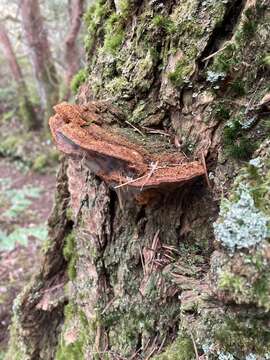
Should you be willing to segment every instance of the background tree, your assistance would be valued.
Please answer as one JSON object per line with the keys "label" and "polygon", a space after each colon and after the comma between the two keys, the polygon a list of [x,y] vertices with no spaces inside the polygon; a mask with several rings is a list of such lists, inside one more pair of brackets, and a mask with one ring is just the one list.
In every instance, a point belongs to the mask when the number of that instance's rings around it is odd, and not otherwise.
{"label": "background tree", "polygon": [[[267,228],[270,219],[269,208],[269,110],[269,10],[268,1],[148,1],[100,1],[91,6],[86,16],[87,34],[88,79],[78,93],[79,103],[85,107],[92,100],[109,100],[125,114],[114,122],[137,132],[156,149],[156,135],[168,139],[167,146],[179,150],[179,156],[206,162],[209,173],[211,190],[202,178],[170,191],[166,188],[136,201],[130,192],[117,193],[92,173],[90,159],[82,156],[64,160],[59,173],[55,208],[49,222],[50,240],[40,272],[15,302],[11,344],[7,359],[150,359],[174,359],[187,360],[203,358],[224,359],[264,359],[269,357],[270,282],[269,235]],[[102,115],[107,120],[116,117],[117,110]],[[231,197],[224,202],[219,216],[219,205],[222,195]],[[95,107],[102,109],[104,102],[98,102]],[[80,151],[69,142],[70,148]]]}
{"label": "background tree", "polygon": [[28,92],[22,73],[21,69],[16,58],[16,56],[13,50],[11,42],[9,38],[6,30],[3,24],[0,22],[0,42],[4,51],[6,58],[10,68],[11,72],[16,83],[17,91],[17,95],[18,103],[20,111],[20,114],[25,125],[27,129],[37,129],[40,125],[39,121],[35,113],[33,106],[30,101]]}
{"label": "background tree", "polygon": [[21,2],[22,24],[24,29],[26,41],[28,46],[33,67],[39,95],[41,102],[41,106],[44,112],[45,124],[46,124],[48,117],[52,110],[52,106],[58,101],[59,95],[59,85],[55,65],[53,61],[51,52],[47,36],[47,32],[45,28],[42,16],[40,10],[39,2],[34,0],[24,0]]}
{"label": "background tree", "polygon": [[67,92],[64,98],[68,98],[70,95],[70,84],[73,77],[80,68],[81,63],[80,54],[76,41],[80,30],[82,17],[84,9],[84,5],[85,1],[83,0],[69,0],[70,26],[69,31],[66,37],[65,42],[65,62],[67,67],[66,74],[66,82]]}

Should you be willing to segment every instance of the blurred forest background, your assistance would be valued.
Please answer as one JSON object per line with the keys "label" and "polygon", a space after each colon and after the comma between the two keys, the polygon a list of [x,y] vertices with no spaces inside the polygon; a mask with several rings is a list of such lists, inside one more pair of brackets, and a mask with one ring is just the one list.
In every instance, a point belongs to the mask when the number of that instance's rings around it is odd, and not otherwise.
{"label": "blurred forest background", "polygon": [[83,14],[91,2],[90,0],[51,0],[47,1],[27,0],[0,0],[0,360],[4,353],[7,342],[7,330],[10,323],[12,303],[17,294],[29,279],[39,262],[40,247],[46,247],[45,239],[47,235],[46,222],[52,206],[55,183],[55,174],[59,156],[52,143],[48,133],[47,122],[54,104],[62,100],[72,101],[79,85],[85,78],[84,45],[84,31]]}
{"label": "blurred forest background", "polygon": [[[215,359],[270,360],[270,231],[270,203],[269,78],[270,60],[269,31],[270,17],[269,0],[191,0],[167,1],[91,0],[41,0],[0,0],[0,322],[0,360],[14,360],[102,358],[119,359]],[[130,174],[147,176],[138,196],[132,186],[118,193],[90,173],[93,157],[91,152],[79,162],[69,159],[68,166],[63,160],[56,184],[55,176],[60,156],[51,140],[47,124],[54,104],[63,101],[85,103],[93,98],[98,101],[97,108],[105,119],[107,115],[133,139],[121,142],[105,125],[96,131],[108,130],[108,136],[100,136],[101,146],[92,146],[107,174],[107,157],[119,159],[109,168],[120,174],[119,186],[130,185]],[[134,150],[138,129],[143,141],[153,147],[153,159],[164,160],[169,175],[168,189],[163,178],[153,192],[141,192],[155,171],[163,167],[163,163],[150,163],[152,152],[139,147],[133,170],[129,158],[119,156],[120,149]],[[196,160],[204,176],[192,181],[174,181],[174,167],[181,165],[180,174],[191,175],[186,166]],[[8,331],[13,312],[10,346],[7,353]],[[54,192],[56,205],[47,227],[46,222],[52,208]],[[164,154],[156,148],[156,136],[164,147]],[[122,169],[128,183],[120,184]],[[171,152],[180,155],[176,164]],[[102,151],[108,145],[109,151]]]}

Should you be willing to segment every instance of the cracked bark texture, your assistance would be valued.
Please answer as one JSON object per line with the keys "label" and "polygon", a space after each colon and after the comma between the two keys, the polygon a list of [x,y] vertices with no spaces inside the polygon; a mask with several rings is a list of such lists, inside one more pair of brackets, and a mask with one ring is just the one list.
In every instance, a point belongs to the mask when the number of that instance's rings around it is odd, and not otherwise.
{"label": "cracked bark texture", "polygon": [[[40,272],[15,302],[13,326],[8,359],[178,359],[182,360],[201,359],[268,359],[270,350],[269,316],[269,242],[265,240],[263,250],[255,248],[234,251],[233,255],[214,237],[213,224],[218,217],[220,198],[234,192],[233,180],[238,174],[242,175],[251,157],[261,156],[266,165],[260,178],[265,178],[269,164],[269,143],[265,139],[269,134],[268,104],[260,102],[269,89],[269,6],[268,1],[244,0],[213,1],[188,0],[184,1],[97,1],[86,15],[87,34],[86,49],[88,54],[87,81],[79,88],[78,103],[83,105],[92,100],[110,100],[125,112],[129,122],[143,131],[166,131],[171,142],[194,159],[205,158],[210,175],[211,189],[207,187],[205,180],[201,179],[178,189],[159,193],[143,204],[136,203],[126,190],[116,192],[92,174],[82,160],[66,159],[59,174],[55,208],[49,223],[50,239]],[[265,180],[264,193],[265,198],[269,192],[269,182]],[[253,156],[255,147],[246,144],[261,146]],[[234,132],[228,141],[229,128]],[[247,176],[239,179],[248,182]]]}

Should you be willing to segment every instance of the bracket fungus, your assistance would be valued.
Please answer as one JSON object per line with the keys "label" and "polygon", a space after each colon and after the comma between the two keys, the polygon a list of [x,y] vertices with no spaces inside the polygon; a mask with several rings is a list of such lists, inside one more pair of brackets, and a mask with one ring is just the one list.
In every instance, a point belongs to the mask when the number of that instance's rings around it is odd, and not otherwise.
{"label": "bracket fungus", "polygon": [[172,149],[158,136],[136,136],[135,130],[126,129],[123,114],[109,103],[104,101],[93,101],[86,106],[72,105],[64,102],[54,107],[56,114],[50,118],[49,123],[53,138],[60,151],[77,159],[83,159],[90,170],[114,188],[125,187],[131,190],[139,191],[150,189],[157,189],[180,186],[189,181],[200,176],[205,173],[203,165],[197,161],[188,161],[184,155]]}

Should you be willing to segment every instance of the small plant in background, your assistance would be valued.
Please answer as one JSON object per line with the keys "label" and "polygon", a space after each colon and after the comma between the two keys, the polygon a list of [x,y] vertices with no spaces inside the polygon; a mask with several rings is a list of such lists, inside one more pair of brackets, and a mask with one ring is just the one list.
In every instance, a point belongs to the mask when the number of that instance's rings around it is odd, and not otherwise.
{"label": "small plant in background", "polygon": [[29,237],[33,237],[39,239],[37,240],[45,241],[47,237],[47,228],[44,224],[39,226],[29,227],[28,228],[20,227],[8,234],[0,229],[0,251],[10,251],[14,249],[16,245],[28,246]]}
{"label": "small plant in background", "polygon": [[27,209],[32,203],[31,197],[33,199],[40,197],[41,189],[37,187],[25,186],[21,189],[6,189],[5,191],[1,191],[0,200],[0,206],[8,208],[1,214],[7,218],[15,218]]}
{"label": "small plant in background", "polygon": [[[19,189],[12,188],[12,182],[10,178],[0,179],[0,208],[5,209],[2,213],[3,222],[14,224],[15,219],[17,223],[21,216],[23,216],[34,200],[38,198],[42,192],[41,188],[27,185]],[[12,227],[12,230],[6,231],[0,228],[0,251],[4,250],[7,251],[14,249],[17,244],[27,246],[29,238],[33,237],[43,241],[47,238],[47,229],[45,224],[38,224],[40,225],[22,226]]]}

